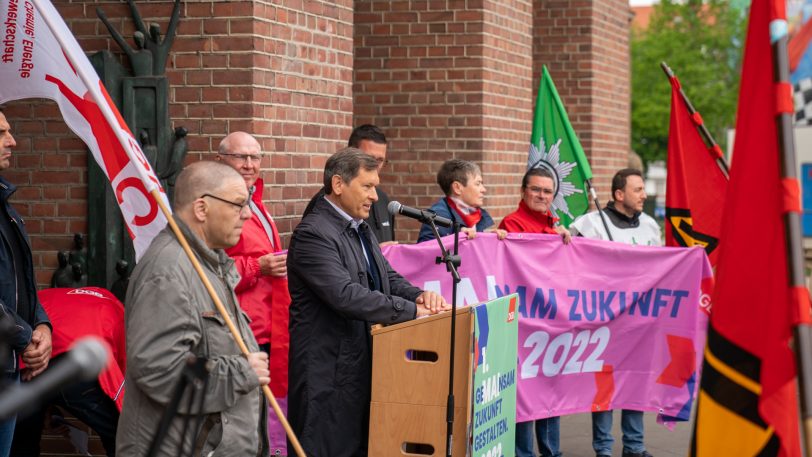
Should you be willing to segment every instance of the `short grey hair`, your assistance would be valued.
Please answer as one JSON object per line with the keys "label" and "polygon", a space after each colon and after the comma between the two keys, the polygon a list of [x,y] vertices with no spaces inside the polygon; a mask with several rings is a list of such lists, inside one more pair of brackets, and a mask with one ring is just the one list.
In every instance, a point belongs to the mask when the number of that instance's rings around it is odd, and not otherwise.
{"label": "short grey hair", "polygon": [[361,168],[367,171],[377,170],[379,164],[376,160],[359,149],[354,147],[347,147],[338,151],[328,159],[325,165],[323,180],[326,195],[332,194],[332,177],[338,175],[345,183],[349,183],[358,175]]}

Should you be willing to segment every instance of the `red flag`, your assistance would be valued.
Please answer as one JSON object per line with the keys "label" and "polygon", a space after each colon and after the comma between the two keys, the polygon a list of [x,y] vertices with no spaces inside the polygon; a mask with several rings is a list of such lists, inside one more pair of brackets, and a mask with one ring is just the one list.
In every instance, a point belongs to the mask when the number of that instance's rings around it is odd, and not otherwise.
{"label": "red flag", "polygon": [[0,0],[0,19],[5,25],[6,33],[0,61],[0,102],[29,98],[46,98],[56,101],[68,127],[83,140],[110,181],[132,239],[137,259],[142,255],[154,237],[168,222],[150,193],[157,189],[166,204],[167,200],[157,178],[84,53],[57,11],[48,0],[33,0],[24,2],[13,0]]}
{"label": "red flag", "polygon": [[672,89],[667,171],[668,170],[666,197],[666,246],[702,246],[706,251],[712,266],[716,265],[721,226],[721,212],[725,197],[727,180],[716,162],[718,155],[714,149],[708,149],[697,128],[703,122],[697,111],[692,117],[680,92],[680,83],[675,76],[670,78]]}
{"label": "red flag", "polygon": [[[788,199],[781,173],[776,113],[784,110],[782,100],[784,93],[774,81],[772,38],[779,38],[786,30],[784,2],[780,0],[753,0],[744,56],[737,117],[735,146],[724,210],[715,291],[693,445],[694,455],[773,455],[789,457],[800,456],[799,422],[795,380],[796,372],[790,341],[793,327],[801,318],[802,300],[808,310],[808,294],[795,294],[789,284],[784,212],[801,205],[797,194]],[[771,38],[771,31],[779,35]]]}

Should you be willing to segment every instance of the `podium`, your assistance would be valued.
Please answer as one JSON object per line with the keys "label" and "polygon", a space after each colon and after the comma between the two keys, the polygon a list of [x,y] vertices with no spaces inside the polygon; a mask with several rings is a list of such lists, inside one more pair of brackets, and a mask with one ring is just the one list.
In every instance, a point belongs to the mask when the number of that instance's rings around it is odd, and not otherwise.
{"label": "podium", "polygon": [[[446,407],[448,392],[450,328],[450,312],[386,327],[373,329],[372,388],[371,395],[369,456],[444,456],[446,451]],[[457,308],[454,372],[454,391],[455,405],[452,456],[466,456],[471,415],[472,381],[472,343],[474,327],[472,308]]]}
{"label": "podium", "polygon": [[[450,354],[450,312],[387,327],[373,327],[372,383],[369,438],[369,456],[445,456],[447,432],[446,411]],[[487,303],[457,309],[454,363],[454,419],[452,456],[489,455],[514,456],[516,387],[515,382],[518,323],[515,312],[517,295],[513,294]],[[485,408],[491,408],[491,414],[479,414]]]}

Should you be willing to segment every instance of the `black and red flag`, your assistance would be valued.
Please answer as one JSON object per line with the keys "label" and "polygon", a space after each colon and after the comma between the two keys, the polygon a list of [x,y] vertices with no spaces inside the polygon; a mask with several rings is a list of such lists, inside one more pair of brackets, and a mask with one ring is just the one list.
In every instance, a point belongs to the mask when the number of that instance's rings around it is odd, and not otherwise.
{"label": "black and red flag", "polygon": [[796,267],[801,246],[799,217],[800,201],[798,180],[794,178],[794,146],[786,140],[786,126],[791,126],[792,107],[786,51],[786,23],[785,2],[781,0],[753,0],[751,9],[743,63],[733,158],[723,212],[712,309],[691,450],[691,456],[765,456],[800,457],[799,404],[797,395],[795,355],[791,347],[792,332],[798,324],[809,322],[809,296]]}
{"label": "black and red flag", "polygon": [[699,113],[690,107],[682,93],[680,83],[676,76],[669,74],[672,89],[667,168],[668,172],[666,195],[666,246],[702,246],[706,251],[712,266],[716,265],[720,238],[722,211],[727,184],[727,177],[718,163],[722,158],[721,149],[714,142],[709,148],[698,131],[703,125],[703,121]]}

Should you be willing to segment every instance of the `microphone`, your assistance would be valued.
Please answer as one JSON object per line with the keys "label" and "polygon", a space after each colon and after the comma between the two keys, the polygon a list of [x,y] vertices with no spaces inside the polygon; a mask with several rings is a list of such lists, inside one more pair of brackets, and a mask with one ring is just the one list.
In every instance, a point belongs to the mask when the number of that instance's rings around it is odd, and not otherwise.
{"label": "microphone", "polygon": [[63,387],[79,381],[88,381],[96,378],[106,366],[108,361],[108,351],[104,343],[97,337],[88,336],[77,340],[72,349],[66,353],[64,357],[30,382],[13,386],[5,390],[0,397],[0,420],[6,419],[25,409],[32,409],[52,393]]}
{"label": "microphone", "polygon": [[392,201],[387,205],[388,212],[392,215],[398,214],[415,219],[423,223],[428,223],[432,219],[436,225],[442,227],[451,228],[453,223],[450,219],[436,215],[433,211],[422,210],[406,206],[403,205],[397,201]]}

